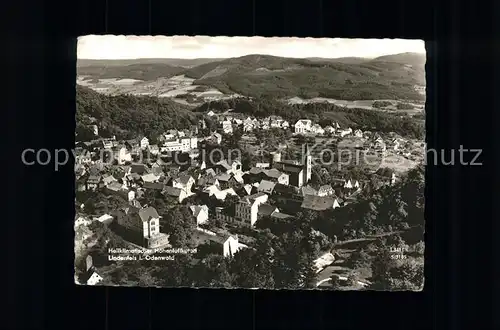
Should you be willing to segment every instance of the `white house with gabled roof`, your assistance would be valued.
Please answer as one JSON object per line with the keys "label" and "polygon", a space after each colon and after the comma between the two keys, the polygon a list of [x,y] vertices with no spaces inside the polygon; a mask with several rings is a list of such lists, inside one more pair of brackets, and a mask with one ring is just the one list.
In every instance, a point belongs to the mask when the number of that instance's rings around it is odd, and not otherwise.
{"label": "white house with gabled roof", "polygon": [[140,148],[144,150],[148,148],[149,146],[149,139],[147,137],[143,137],[140,141]]}
{"label": "white house with gabled roof", "polygon": [[302,134],[307,133],[311,131],[312,123],[312,121],[307,119],[299,119],[294,126],[296,135],[297,134]]}

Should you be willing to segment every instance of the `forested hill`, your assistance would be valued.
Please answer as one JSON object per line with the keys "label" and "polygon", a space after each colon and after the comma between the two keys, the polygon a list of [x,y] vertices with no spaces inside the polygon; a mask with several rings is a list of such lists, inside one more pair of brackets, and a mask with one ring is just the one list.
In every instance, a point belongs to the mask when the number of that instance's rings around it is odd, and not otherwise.
{"label": "forested hill", "polygon": [[[422,164],[411,170],[401,177],[399,183],[376,190],[370,181],[364,189],[364,194],[369,193],[369,197],[364,196],[358,199],[358,202],[339,208],[325,212],[318,220],[317,229],[331,236],[338,235],[343,231],[353,230],[357,231],[361,230],[367,234],[374,234],[381,231],[394,230],[409,228],[416,229],[407,233],[413,244],[422,239],[425,224],[424,215],[425,168]],[[375,176],[372,181],[378,181]]]}
{"label": "forested hill", "polygon": [[402,64],[406,65],[417,66],[424,66],[426,62],[426,56],[423,54],[407,52],[408,53],[404,53],[389,55],[381,56],[374,59],[370,62],[389,62]]}
{"label": "forested hill", "polygon": [[[425,96],[414,89],[416,85],[425,85],[425,54],[405,53],[379,57],[371,60],[354,58],[328,59],[315,58],[309,59],[286,58],[266,55],[250,55],[220,60],[199,59],[199,61],[191,60],[191,62],[162,59],[154,60],[116,61],[120,63],[90,61],[79,65],[77,74],[94,80],[108,78],[121,79],[125,78],[149,81],[180,75],[195,79],[194,84],[215,88],[226,94],[238,94],[251,97],[263,97],[268,96],[278,98],[294,97],[311,98],[320,97],[344,100],[375,100],[379,99],[424,100]],[[181,67],[181,65],[195,65],[192,67]]]}
{"label": "forested hill", "polygon": [[[414,85],[425,85],[425,71],[423,65],[412,65],[416,63],[425,63],[425,54],[397,54],[390,57],[382,57],[366,62],[347,64],[341,62],[287,58],[264,55],[251,55],[203,64],[187,70],[183,73],[188,77],[196,79],[195,84],[212,86],[225,93],[235,92],[242,95],[253,97],[259,97],[266,96],[279,97],[297,96],[305,98],[321,97],[348,100],[395,99],[421,100],[426,98],[415,90]],[[405,59],[411,60],[412,64],[404,64]]]}
{"label": "forested hill", "polygon": [[121,65],[101,65],[97,64],[80,67],[77,67],[78,75],[91,77],[93,79],[133,79],[147,81],[152,81],[161,78],[168,78],[182,73],[186,69],[174,66],[164,63],[133,63],[135,64]]}
{"label": "forested hill", "polygon": [[137,135],[145,135],[149,137],[153,137],[169,129],[175,129],[189,128],[191,124],[196,124],[196,116],[186,106],[167,99],[160,99],[155,97],[126,95],[110,96],[100,94],[88,88],[77,85],[76,90],[76,101],[77,105],[76,114],[76,130],[79,138],[83,140],[88,131],[86,126],[94,123],[98,126],[101,136],[114,135],[118,138],[131,138]]}
{"label": "forested hill", "polygon": [[176,67],[187,68],[193,67],[207,63],[224,60],[223,59],[211,58],[182,59],[173,58],[142,58],[138,59],[107,60],[83,59],[77,59],[77,68],[79,69],[89,67],[114,67],[119,66],[123,67],[133,65],[165,64]]}

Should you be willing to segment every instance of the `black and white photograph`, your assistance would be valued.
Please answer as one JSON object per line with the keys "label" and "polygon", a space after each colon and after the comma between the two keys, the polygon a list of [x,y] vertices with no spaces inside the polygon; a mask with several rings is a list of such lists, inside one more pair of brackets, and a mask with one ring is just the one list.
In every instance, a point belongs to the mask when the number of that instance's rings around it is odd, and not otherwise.
{"label": "black and white photograph", "polygon": [[426,52],[424,40],[269,37],[86,35],[78,38],[76,89],[75,174],[75,284],[93,286],[160,287],[246,289],[420,291],[424,289],[424,199],[426,152],[425,136]]}

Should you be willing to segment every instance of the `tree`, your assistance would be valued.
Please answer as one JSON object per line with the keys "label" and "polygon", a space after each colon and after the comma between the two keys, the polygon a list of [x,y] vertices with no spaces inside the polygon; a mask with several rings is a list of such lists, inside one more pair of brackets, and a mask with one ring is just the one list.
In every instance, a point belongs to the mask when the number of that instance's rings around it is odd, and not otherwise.
{"label": "tree", "polygon": [[369,266],[371,261],[371,257],[367,252],[363,250],[358,250],[360,251],[354,251],[351,255],[349,259],[350,263],[353,267],[354,268],[360,268],[364,267]]}
{"label": "tree", "polygon": [[330,279],[331,287],[334,290],[339,290],[342,286],[342,284],[339,275],[335,274],[333,274]]}
{"label": "tree", "polygon": [[235,285],[239,287],[248,288],[274,288],[274,280],[270,260],[265,257],[266,252],[259,249],[258,251],[250,249],[243,249],[236,253],[234,257],[231,261],[230,268],[232,273],[235,274]]}
{"label": "tree", "polygon": [[387,248],[379,249],[371,265],[372,274],[371,281],[372,283],[370,287],[371,289],[384,291],[391,290],[392,286],[391,281],[391,276],[390,271],[395,265],[394,259],[391,259],[391,254]]}
{"label": "tree", "polygon": [[239,147],[239,142],[240,142],[243,135],[243,132],[241,128],[235,128],[231,134],[224,134],[223,139],[224,142],[225,140],[225,145],[230,149],[238,149]]}
{"label": "tree", "polygon": [[399,229],[403,230],[407,230],[411,228],[410,227],[407,222],[400,222],[398,226],[399,228]]}
{"label": "tree", "polygon": [[395,233],[397,234],[389,235],[387,238],[386,244],[391,247],[403,248],[406,245],[405,242],[399,233]]}
{"label": "tree", "polygon": [[160,286],[160,282],[158,277],[157,277],[155,273],[155,269],[153,268],[142,266],[140,266],[132,270],[131,274],[129,274],[128,278],[130,278],[136,281],[137,281],[137,286],[148,287],[153,287]]}
{"label": "tree", "polygon": [[321,251],[328,251],[332,249],[333,247],[333,243],[328,236],[318,231],[314,238],[316,243],[320,246],[319,247],[318,249]]}
{"label": "tree", "polygon": [[115,195],[111,195],[107,197],[107,207],[109,211],[112,211],[117,210],[128,205],[128,202],[123,197]]}
{"label": "tree", "polygon": [[300,134],[295,136],[295,141],[297,145],[302,145],[306,143],[307,143],[308,140],[304,135]]}
{"label": "tree", "polygon": [[375,230],[377,220],[379,216],[379,212],[375,203],[371,202],[365,205],[367,206],[366,211],[360,210],[363,215],[361,215],[361,219],[362,225],[361,223],[361,228],[365,228],[368,233],[373,233]]}
{"label": "tree", "polygon": [[304,280],[303,278],[305,288],[316,288],[317,280],[317,274],[315,270],[312,265],[313,261],[311,257],[311,255],[305,254],[302,257],[301,262],[303,263],[304,275]]}
{"label": "tree", "polygon": [[177,254],[173,260],[167,262],[161,269],[159,275],[162,287],[191,287],[193,283],[190,274],[192,266],[191,267],[192,258],[190,254]]}
{"label": "tree", "polygon": [[217,124],[214,120],[207,116],[203,118],[204,122],[205,120],[206,128],[208,131],[210,133],[216,130],[217,128]]}
{"label": "tree", "polygon": [[224,201],[224,203],[223,203],[225,207],[231,207],[237,204],[239,200],[239,197],[234,195],[231,195],[229,194]]}
{"label": "tree", "polygon": [[101,192],[97,192],[97,193],[91,196],[88,200],[84,202],[84,208],[87,213],[92,214],[103,214],[108,213],[111,208],[109,206],[108,197],[102,193]]}
{"label": "tree", "polygon": [[91,141],[91,140],[96,138],[92,129],[88,126],[83,125],[81,124],[77,124],[75,131],[76,135],[75,140],[76,142],[81,141]]}
{"label": "tree", "polygon": [[111,96],[100,94],[86,87],[78,85],[76,89],[76,100],[77,106],[76,115],[77,127],[87,125],[94,118],[98,121],[100,127],[99,132],[102,137],[108,137],[114,135],[119,139],[127,138],[131,135],[143,134],[147,136],[151,136],[157,132],[163,132],[169,129],[174,128],[180,129],[189,127],[196,122],[196,116],[190,111],[188,106],[183,105],[172,100],[161,100],[156,97],[141,97],[130,95]]}
{"label": "tree", "polygon": [[121,268],[116,268],[110,275],[109,273],[108,279],[110,280],[110,284],[113,285],[122,284],[126,284],[128,281],[129,280],[127,272],[122,268],[124,267],[119,267]]}
{"label": "tree", "polygon": [[413,252],[419,255],[424,255],[425,251],[425,245],[424,241],[421,241],[412,246],[412,252]]}
{"label": "tree", "polygon": [[[312,168],[311,183],[314,185],[320,186],[324,184],[325,181],[323,181],[323,174],[319,171],[317,167],[314,167]],[[328,161],[330,160],[324,159],[324,161]]]}
{"label": "tree", "polygon": [[423,258],[409,258],[400,261],[399,265],[393,267],[390,271],[391,280],[390,281],[391,289],[396,290],[405,290],[418,291],[422,289],[424,281],[424,267]]}
{"label": "tree", "polygon": [[230,273],[228,267],[228,261],[223,256],[213,254],[208,256],[200,262],[194,266],[190,274],[196,287],[204,287],[227,288],[234,287],[234,282],[235,276]]}
{"label": "tree", "polygon": [[242,152],[241,160],[242,166],[242,170],[245,171],[249,170],[252,166],[253,158],[254,158],[248,151],[244,150]]}
{"label": "tree", "polygon": [[279,236],[272,240],[273,256],[273,261],[272,265],[275,284],[275,288],[284,288],[315,287],[316,279],[316,274],[313,268],[313,263],[319,251],[319,245],[315,240],[315,236],[311,228],[306,226],[297,226],[300,228],[294,227],[289,231]]}
{"label": "tree", "polygon": [[352,272],[348,275],[347,279],[348,285],[351,286],[356,286],[358,285],[359,277],[357,273],[356,272]]}
{"label": "tree", "polygon": [[178,206],[174,208],[169,210],[163,220],[163,224],[165,232],[170,235],[169,240],[170,244],[175,247],[185,247],[189,245],[191,237],[195,229],[195,222],[191,215],[189,210],[184,206]]}

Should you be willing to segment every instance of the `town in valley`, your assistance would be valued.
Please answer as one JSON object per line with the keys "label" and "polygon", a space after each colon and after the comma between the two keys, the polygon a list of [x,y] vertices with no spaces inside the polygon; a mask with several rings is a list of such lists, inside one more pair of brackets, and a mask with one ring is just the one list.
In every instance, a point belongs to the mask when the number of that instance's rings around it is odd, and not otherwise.
{"label": "town in valley", "polygon": [[[75,282],[79,284],[119,286],[346,290],[423,290],[425,151],[425,49],[421,41],[422,52],[387,52],[385,56],[322,58],[298,58],[250,53],[232,57],[177,59],[173,57],[125,60],[79,58],[77,82],[77,125],[75,135]],[[119,38],[107,36],[90,36],[94,38]]]}

